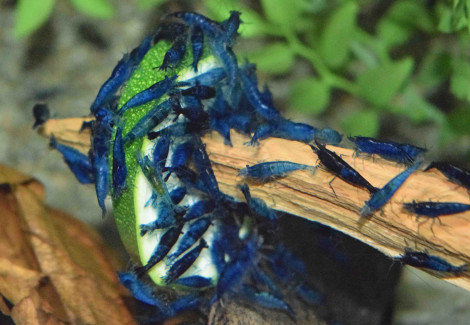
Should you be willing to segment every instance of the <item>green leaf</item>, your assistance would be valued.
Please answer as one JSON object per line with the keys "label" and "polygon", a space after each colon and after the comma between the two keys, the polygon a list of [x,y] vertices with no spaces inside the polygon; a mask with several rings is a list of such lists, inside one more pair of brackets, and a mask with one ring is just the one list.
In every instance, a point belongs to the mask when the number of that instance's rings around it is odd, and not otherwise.
{"label": "green leaf", "polygon": [[280,42],[271,43],[263,47],[261,50],[247,54],[248,59],[256,63],[258,68],[263,71],[273,74],[282,74],[288,72],[292,67],[294,63],[294,55],[290,47],[286,43]]}
{"label": "green leaf", "polygon": [[444,114],[438,108],[431,104],[420,94],[415,86],[409,85],[403,92],[396,103],[388,106],[387,110],[395,114],[409,118],[413,123],[428,122],[433,122],[439,125],[443,125],[446,119]]}
{"label": "green leaf", "polygon": [[439,85],[444,82],[450,77],[452,69],[451,64],[452,59],[449,52],[438,49],[431,49],[426,55],[420,64],[419,72],[416,79],[420,86],[427,87],[434,87]]}
{"label": "green leaf", "polygon": [[322,82],[315,78],[304,78],[306,79],[296,80],[290,87],[290,93],[289,95],[291,104],[295,110],[302,112],[314,114],[318,114],[324,111],[330,102],[330,88],[326,83]]}
{"label": "green leaf", "polygon": [[470,101],[470,63],[466,61],[462,60],[455,60],[452,65],[453,70],[451,78],[451,82],[450,87],[451,91],[454,95],[460,99]]}
{"label": "green leaf", "polygon": [[33,0],[19,0],[16,11],[15,34],[16,38],[20,38],[28,35],[34,31],[47,21],[53,10],[55,5],[56,0],[45,0],[41,1]]}
{"label": "green leaf", "polygon": [[407,58],[400,61],[390,62],[366,71],[357,78],[357,83],[361,96],[376,106],[381,107],[388,103],[399,90],[411,74],[413,67],[413,61],[411,58]]}
{"label": "green leaf", "polygon": [[380,117],[378,112],[374,110],[363,110],[349,113],[343,118],[341,122],[342,128],[346,134],[353,136],[362,135],[360,136],[374,137],[378,134],[380,127]]}
{"label": "green leaf", "polygon": [[278,28],[282,30],[296,30],[296,25],[299,20],[302,10],[303,3],[299,0],[292,1],[280,0],[261,0],[263,11],[267,19],[272,25],[273,28]]}
{"label": "green leaf", "polygon": [[139,0],[139,8],[143,10],[143,9],[147,9],[153,7],[157,7],[161,5],[167,1],[165,0]]}
{"label": "green leaf", "polygon": [[470,134],[470,127],[469,129],[470,121],[470,113],[468,107],[461,107],[451,111],[451,112],[448,116],[448,121],[451,128],[454,132],[460,135],[469,134]]}
{"label": "green leaf", "polygon": [[70,0],[73,5],[77,10],[86,15],[94,18],[105,19],[112,17],[114,14],[114,9],[110,3],[106,0]]}
{"label": "green leaf", "polygon": [[335,11],[329,19],[321,36],[319,44],[320,53],[328,65],[333,68],[337,68],[343,65],[346,61],[349,55],[351,38],[353,35],[356,24],[356,16],[359,8],[355,2],[346,2],[342,7]]}

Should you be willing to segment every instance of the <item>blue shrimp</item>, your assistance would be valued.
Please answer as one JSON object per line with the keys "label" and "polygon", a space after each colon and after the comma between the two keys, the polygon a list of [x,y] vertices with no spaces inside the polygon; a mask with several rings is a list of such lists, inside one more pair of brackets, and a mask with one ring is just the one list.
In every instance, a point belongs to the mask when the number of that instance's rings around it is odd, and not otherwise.
{"label": "blue shrimp", "polygon": [[431,231],[434,224],[436,218],[442,226],[442,221],[438,218],[441,216],[455,214],[463,212],[470,210],[470,205],[454,202],[417,202],[413,201],[408,203],[404,203],[403,206],[408,212],[413,213],[417,215],[417,219],[420,217],[432,218]]}
{"label": "blue shrimp", "polygon": [[231,47],[234,45],[234,41],[237,37],[238,35],[238,31],[241,21],[240,17],[241,13],[242,12],[232,10],[231,12],[230,10],[230,17],[226,20],[221,23],[221,26],[224,31],[222,36],[221,37],[220,41],[223,41],[226,45],[227,47]]}
{"label": "blue shrimp", "polygon": [[337,177],[338,177],[351,184],[355,186],[361,187],[367,189],[371,194],[376,192],[379,190],[373,186],[363,177],[340,157],[335,153],[317,142],[315,146],[314,145],[310,145],[313,151],[317,154],[318,158],[322,164],[324,166],[336,176],[332,179],[329,184],[334,193],[335,192],[331,184],[335,179]]}
{"label": "blue shrimp", "polygon": [[354,142],[357,148],[356,151],[368,154],[376,154],[388,160],[407,165],[413,164],[418,155],[423,152],[417,149],[425,150],[420,148],[409,145],[403,146],[405,145],[394,142],[388,141],[390,142],[380,141],[372,138],[362,137],[347,137],[350,141]]}
{"label": "blue shrimp", "polygon": [[294,163],[289,161],[273,161],[271,162],[265,162],[256,164],[251,166],[247,165],[246,168],[240,169],[238,175],[243,177],[255,179],[261,182],[266,182],[278,178],[284,177],[288,174],[294,171],[301,170],[310,170],[311,172],[315,172],[317,166],[312,166],[301,164]]}
{"label": "blue shrimp", "polygon": [[226,47],[222,42],[216,41],[212,45],[212,49],[215,55],[220,61],[222,64],[227,76],[228,85],[227,96],[229,99],[232,106],[237,107],[238,100],[235,95],[237,94],[236,89],[238,89],[239,74],[238,61],[236,56],[231,49]]}
{"label": "blue shrimp", "polygon": [[186,22],[189,26],[194,27],[198,26],[203,30],[204,34],[208,36],[213,38],[217,35],[219,35],[222,31],[220,24],[204,16],[197,13],[191,12],[176,12],[169,15],[170,17],[174,17],[179,18]]}
{"label": "blue shrimp", "polygon": [[96,119],[92,125],[92,146],[91,150],[92,154],[92,161],[95,183],[95,188],[99,205],[102,210],[102,217],[106,215],[105,199],[109,193],[110,185],[108,161],[109,160],[110,146],[112,136],[112,132],[114,124],[113,119],[113,113],[108,109],[103,107],[98,109],[95,114]]}
{"label": "blue shrimp", "polygon": [[120,283],[124,286],[130,291],[134,298],[149,305],[157,307],[162,312],[166,315],[170,314],[170,310],[166,303],[155,297],[152,290],[150,286],[146,284],[139,280],[135,274],[131,272],[118,272],[118,276]]}
{"label": "blue shrimp", "polygon": [[424,252],[416,252],[406,248],[404,254],[398,257],[399,260],[404,263],[415,267],[424,268],[440,272],[449,273],[454,276],[458,276],[467,271],[469,266],[466,264],[459,266],[455,266],[446,261],[438,256],[430,255]]}
{"label": "blue shrimp", "polygon": [[185,216],[183,217],[183,221],[185,222],[196,219],[204,215],[205,214],[210,213],[214,210],[215,206],[212,200],[203,200],[202,201],[198,201],[193,204],[192,205],[189,209]]}
{"label": "blue shrimp", "polygon": [[238,187],[242,192],[244,196],[251,211],[256,215],[261,217],[266,220],[272,221],[277,219],[275,212],[270,208],[269,208],[263,200],[258,198],[254,198],[251,196],[249,188],[247,184],[243,184],[238,186]]}
{"label": "blue shrimp", "polygon": [[181,285],[187,287],[196,288],[200,289],[209,287],[213,286],[212,279],[203,277],[202,276],[194,275],[195,276],[190,276],[178,279],[173,282],[175,284]]}
{"label": "blue shrimp", "polygon": [[470,190],[470,171],[464,169],[448,163],[444,162],[433,162],[423,171],[427,171],[433,168],[435,168],[442,172],[446,176],[453,182]]}
{"label": "blue shrimp", "polygon": [[176,22],[165,22],[160,24],[152,40],[153,46],[162,40],[170,42],[175,41],[179,37],[184,34],[187,30],[187,26],[184,24]]}
{"label": "blue shrimp", "polygon": [[193,59],[193,64],[192,62],[193,69],[196,73],[198,70],[198,63],[203,54],[204,40],[203,32],[200,26],[194,26],[196,27],[192,28],[190,42],[191,40]]}
{"label": "blue shrimp", "polygon": [[113,169],[112,173],[113,183],[113,197],[118,198],[127,187],[126,183],[127,171],[125,156],[122,138],[122,127],[117,127],[113,149]]}
{"label": "blue shrimp", "polygon": [[187,190],[186,187],[182,186],[174,189],[169,193],[171,201],[176,205],[180,203],[186,195],[187,194]]}
{"label": "blue shrimp", "polygon": [[186,45],[187,39],[186,35],[177,38],[170,49],[166,52],[161,65],[157,68],[163,71],[167,71],[168,68],[172,69],[178,66],[184,57],[186,52]]}
{"label": "blue shrimp", "polygon": [[243,285],[241,292],[244,298],[252,302],[253,302],[262,307],[275,310],[279,310],[286,313],[289,317],[295,321],[296,317],[295,313],[289,304],[282,299],[271,294],[267,292],[261,291],[257,291],[247,285]]}
{"label": "blue shrimp", "polygon": [[177,241],[179,236],[180,236],[183,225],[182,224],[178,226],[170,228],[163,234],[156,248],[155,248],[146,264],[140,267],[136,268],[135,272],[140,276],[147,272],[154,266],[166,257],[169,251],[170,251]]}
{"label": "blue shrimp", "polygon": [[188,249],[202,237],[207,230],[211,224],[211,217],[204,217],[206,218],[201,218],[193,222],[180,240],[175,252],[172,253],[168,258],[169,261],[172,261],[181,255],[185,251]]}
{"label": "blue shrimp", "polygon": [[202,238],[197,246],[180,258],[173,263],[167,273],[164,279],[166,283],[172,283],[192,266],[195,261],[199,256],[201,252],[204,248],[208,247],[206,241]]}
{"label": "blue shrimp", "polygon": [[154,100],[158,100],[159,99],[173,88],[175,84],[174,81],[178,76],[176,75],[172,77],[165,76],[165,78],[151,86],[145,90],[135,95],[126,102],[121,108],[119,112],[121,116],[124,114],[127,109],[139,106]]}
{"label": "blue shrimp", "polygon": [[268,103],[265,103],[259,90],[258,89],[258,83],[255,72],[250,70],[254,69],[250,66],[242,69],[240,73],[241,80],[245,96],[250,104],[256,111],[256,112],[266,120],[270,122],[277,123],[281,120],[280,114],[274,106]]}
{"label": "blue shrimp", "polygon": [[62,155],[64,160],[79,182],[83,184],[90,184],[94,182],[94,177],[93,168],[92,164],[90,160],[87,156],[75,149],[58,143],[53,135],[52,135],[50,139],[50,147],[55,149],[59,151]]}
{"label": "blue shrimp", "polygon": [[249,238],[246,243],[238,252],[234,259],[227,263],[223,262],[223,265],[216,288],[216,292],[210,303],[212,304],[222,298],[226,291],[230,291],[239,284],[246,273],[255,265],[256,261],[255,261],[258,251],[258,243],[256,242],[256,238]]}
{"label": "blue shrimp", "polygon": [[158,105],[150,111],[142,118],[137,123],[123,138],[123,142],[126,143],[133,141],[144,136],[166,119],[174,107],[177,105],[173,99],[169,99],[164,101]]}
{"label": "blue shrimp", "polygon": [[409,176],[419,168],[422,163],[418,162],[413,165],[402,172],[396,176],[391,180],[383,187],[373,194],[369,200],[365,202],[365,205],[361,208],[360,212],[361,218],[363,218],[371,215],[384,206],[401,186]]}
{"label": "blue shrimp", "polygon": [[197,138],[196,149],[193,155],[193,159],[196,169],[203,184],[204,184],[208,194],[216,203],[220,202],[221,193],[220,192],[216,178],[212,169],[210,160],[207,153],[205,149],[205,144],[203,144],[199,138]]}
{"label": "blue shrimp", "polygon": [[163,133],[159,138],[157,142],[153,151],[153,164],[157,170],[162,171],[164,170],[169,151],[170,145],[170,138],[167,133]]}

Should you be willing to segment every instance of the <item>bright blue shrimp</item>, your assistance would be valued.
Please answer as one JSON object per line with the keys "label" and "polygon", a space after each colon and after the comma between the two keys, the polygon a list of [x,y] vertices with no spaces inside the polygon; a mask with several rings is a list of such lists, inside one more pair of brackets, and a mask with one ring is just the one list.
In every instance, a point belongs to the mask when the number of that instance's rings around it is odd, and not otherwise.
{"label": "bright blue shrimp", "polygon": [[373,194],[369,200],[365,202],[365,204],[360,211],[361,218],[363,218],[371,215],[383,207],[411,174],[416,171],[422,163],[418,162],[413,165],[402,172],[396,176],[391,180],[383,187]]}
{"label": "bright blue shrimp", "polygon": [[77,150],[68,146],[57,143],[56,138],[52,135],[50,139],[50,147],[58,150],[62,155],[64,160],[79,182],[83,184],[89,184],[94,183],[94,178],[93,167],[89,157],[85,155]]}
{"label": "bright blue shrimp", "polygon": [[179,77],[176,75],[172,77],[165,76],[165,78],[139,93],[135,95],[126,102],[121,108],[119,112],[121,116],[130,108],[136,107],[142,105],[151,101],[160,99],[163,95],[170,91],[175,85],[174,81]]}
{"label": "bright blue shrimp", "polygon": [[255,179],[261,182],[265,182],[279,178],[284,177],[288,174],[294,171],[301,170],[309,170],[315,172],[317,166],[313,166],[295,163],[288,161],[273,161],[271,162],[265,162],[256,164],[251,166],[247,165],[246,168],[240,169],[238,175],[243,177]]}

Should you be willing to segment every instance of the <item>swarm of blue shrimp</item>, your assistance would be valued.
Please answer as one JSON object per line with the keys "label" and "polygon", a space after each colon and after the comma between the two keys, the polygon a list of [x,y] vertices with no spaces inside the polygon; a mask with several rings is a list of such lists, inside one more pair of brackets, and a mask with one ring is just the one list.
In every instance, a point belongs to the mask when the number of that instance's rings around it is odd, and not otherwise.
{"label": "swarm of blue shrimp", "polygon": [[[251,136],[251,146],[268,137],[277,137],[310,144],[325,168],[348,183],[367,189],[372,195],[360,212],[363,217],[371,215],[385,204],[407,177],[421,166],[414,159],[424,151],[393,143],[389,144],[361,138],[365,144],[357,140],[358,151],[370,154],[382,154],[387,158],[412,166],[378,190],[333,152],[325,148],[324,144],[338,144],[343,136],[333,129],[318,129],[306,124],[293,122],[282,117],[274,105],[268,87],[260,90],[254,64],[240,65],[233,49],[241,21],[239,12],[232,11],[226,21],[216,22],[193,12],[179,12],[169,15],[154,35],[147,37],[142,44],[121,59],[91,105],[91,113],[96,119],[85,126],[92,130],[92,147],[88,156],[58,143],[52,137],[50,145],[59,150],[79,181],[86,184],[94,183],[99,204],[105,216],[105,199],[111,192],[115,206],[130,191],[135,191],[134,200],[141,266],[119,275],[121,281],[139,301],[155,307],[155,321],[161,321],[185,310],[204,310],[226,298],[233,297],[261,307],[281,311],[295,319],[295,313],[283,295],[287,288],[308,304],[317,305],[322,297],[305,282],[306,274],[304,265],[274,238],[264,243],[261,232],[276,229],[279,215],[262,200],[251,196],[248,184],[238,186],[245,199],[239,202],[220,190],[201,136],[214,130],[223,137],[226,145],[231,145],[230,130]],[[240,171],[240,175],[267,181],[278,178],[298,169],[316,170],[314,166],[300,165],[289,162],[271,162],[252,166]],[[126,92],[133,76],[143,72],[143,65],[163,77],[158,79],[151,75],[145,89],[131,95]],[[156,286],[173,288],[182,293],[172,303],[159,298],[155,287],[148,284],[149,277]],[[131,171],[136,175],[134,180],[127,176]],[[126,152],[137,152],[131,158]]]}

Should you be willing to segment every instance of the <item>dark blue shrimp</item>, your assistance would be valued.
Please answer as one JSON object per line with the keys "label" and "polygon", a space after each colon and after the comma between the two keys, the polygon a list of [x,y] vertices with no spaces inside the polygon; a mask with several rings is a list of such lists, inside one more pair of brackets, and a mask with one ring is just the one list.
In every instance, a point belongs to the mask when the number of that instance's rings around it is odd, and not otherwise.
{"label": "dark blue shrimp", "polygon": [[430,169],[435,168],[442,172],[446,176],[453,182],[470,190],[470,171],[464,169],[448,163],[444,162],[433,162],[424,170],[427,171]]}
{"label": "dark blue shrimp", "polygon": [[53,135],[52,135],[50,139],[50,147],[58,150],[62,155],[64,160],[79,182],[83,184],[90,184],[94,182],[94,178],[93,167],[89,157],[75,149],[58,143]]}
{"label": "dark blue shrimp", "polygon": [[273,135],[278,126],[278,123],[263,123],[258,126],[254,132],[254,133],[249,143],[249,144],[253,146],[255,145],[259,145],[259,140],[261,140],[269,137]]}
{"label": "dark blue shrimp", "polygon": [[170,138],[167,133],[162,133],[157,142],[153,151],[153,164],[159,171],[163,171],[165,167],[167,158],[168,156],[170,145]]}
{"label": "dark blue shrimp", "polygon": [[203,201],[198,201],[191,205],[191,206],[186,214],[183,218],[183,221],[186,222],[191,220],[196,219],[204,215],[213,211],[215,207],[214,203],[210,200],[201,200]]}
{"label": "dark blue shrimp", "polygon": [[35,119],[35,121],[32,128],[34,129],[39,126],[44,124],[50,117],[50,112],[47,104],[42,103],[38,103],[34,105],[33,110],[33,115]]}
{"label": "dark blue shrimp", "polygon": [[137,275],[142,275],[150,270],[154,266],[158,263],[165,258],[169,251],[170,251],[177,241],[179,236],[180,236],[183,225],[179,225],[179,226],[168,229],[162,236],[156,248],[155,248],[146,264],[140,267],[136,268]]}
{"label": "dark blue shrimp", "polygon": [[177,105],[173,99],[169,99],[164,101],[160,104],[155,107],[150,111],[142,118],[135,125],[123,138],[123,142],[126,143],[133,141],[146,135],[154,128],[159,125],[162,121],[166,119],[172,110],[175,105]]}
{"label": "dark blue shrimp", "polygon": [[201,289],[204,288],[210,287],[213,285],[212,280],[213,279],[202,277],[203,276],[194,275],[196,276],[192,276],[176,279],[173,283],[188,287]]}
{"label": "dark blue shrimp", "polygon": [[317,154],[318,158],[322,164],[330,171],[336,176],[331,180],[329,184],[334,193],[334,190],[331,184],[337,176],[338,177],[351,184],[355,186],[361,187],[367,189],[370,193],[374,193],[378,191],[378,189],[372,185],[338,155],[332,151],[329,150],[324,146],[316,142],[316,145],[310,145],[313,151]]}
{"label": "dark blue shrimp", "polygon": [[102,107],[97,110],[95,114],[96,119],[92,125],[92,138],[91,145],[92,161],[95,183],[95,188],[99,205],[102,210],[103,218],[106,214],[105,199],[109,192],[110,187],[109,170],[109,163],[108,165],[110,150],[110,145],[112,136],[112,132],[114,124],[113,119],[113,108],[109,109]]}
{"label": "dark blue shrimp", "polygon": [[173,69],[181,62],[185,55],[186,51],[186,45],[187,39],[186,35],[182,35],[176,39],[171,48],[166,52],[161,65],[157,68],[163,71],[167,71],[168,68]]}
{"label": "dark blue shrimp", "polygon": [[198,70],[198,63],[203,54],[204,40],[203,32],[200,26],[195,26],[191,31],[191,37],[190,39],[192,48],[193,60],[192,67],[193,65],[193,69],[196,73]]}
{"label": "dark blue shrimp", "polygon": [[166,303],[162,301],[154,296],[152,288],[148,285],[139,280],[135,274],[131,272],[118,272],[118,276],[120,283],[124,286],[130,291],[134,298],[149,305],[151,305],[160,308],[158,309],[166,315],[169,315],[170,310]]}
{"label": "dark blue shrimp", "polygon": [[365,205],[360,209],[361,218],[366,217],[371,215],[384,206],[401,186],[409,176],[419,168],[422,163],[418,162],[413,165],[402,172],[396,176],[391,180],[383,187],[373,194],[369,200],[365,202]]}
{"label": "dark blue shrimp", "polygon": [[198,245],[190,251],[180,258],[173,263],[167,273],[164,279],[166,283],[171,283],[174,281],[184,273],[192,266],[195,261],[199,256],[201,252],[204,248],[208,247],[206,241],[203,239],[201,239]]}
{"label": "dark blue shrimp", "polygon": [[182,186],[180,187],[178,187],[172,190],[169,194],[172,202],[176,205],[180,203],[186,195],[187,194],[187,190],[186,187]]}
{"label": "dark blue shrimp", "polygon": [[202,237],[207,230],[211,224],[211,219],[212,218],[208,217],[198,219],[191,224],[188,229],[180,240],[175,252],[168,256],[168,260],[171,261],[178,257],[185,251],[188,249]]}
{"label": "dark blue shrimp", "polygon": [[413,164],[416,158],[422,151],[415,150],[421,148],[410,146],[412,145],[407,145],[406,150],[404,149],[404,145],[394,142],[388,141],[390,142],[376,140],[376,139],[365,137],[348,137],[349,140],[355,143],[358,152],[369,154],[376,154],[388,160],[408,165]]}
{"label": "dark blue shrimp", "polygon": [[197,13],[191,12],[176,12],[169,15],[170,17],[174,17],[179,18],[186,22],[189,26],[194,27],[198,26],[203,30],[204,34],[208,36],[213,38],[217,35],[219,35],[222,31],[220,24],[204,16]]}
{"label": "dark blue shrimp", "polygon": [[251,196],[249,188],[247,184],[243,184],[238,186],[238,187],[242,192],[244,196],[251,211],[258,216],[259,216],[266,220],[272,221],[277,219],[275,212],[270,208],[269,208],[263,200],[258,198],[254,198]]}
{"label": "dark blue shrimp", "polygon": [[194,164],[201,180],[205,187],[209,195],[216,203],[220,202],[220,197],[221,195],[216,178],[212,169],[211,163],[207,153],[205,149],[205,143],[204,145],[198,137],[197,139],[196,148],[193,154],[193,158]]}
{"label": "dark blue shrimp", "polygon": [[171,166],[164,167],[163,171],[167,171],[168,173],[165,178],[167,181],[173,171],[174,172],[183,167],[184,167],[192,156],[194,149],[194,141],[191,139],[178,145],[173,151],[171,158]]}
{"label": "dark blue shrimp", "polygon": [[417,215],[417,219],[420,217],[432,218],[431,231],[436,218],[442,226],[441,220],[438,218],[441,216],[455,214],[463,212],[470,210],[470,205],[454,202],[417,202],[413,201],[408,203],[404,203],[403,206],[406,210]]}
{"label": "dark blue shrimp", "polygon": [[183,166],[176,169],[173,169],[174,173],[176,174],[178,178],[184,185],[190,187],[188,188],[193,188],[205,193],[207,193],[207,191],[205,185],[202,181],[198,176],[198,174],[189,168],[185,166]]}
{"label": "dark blue shrimp", "polygon": [[186,89],[180,91],[183,96],[191,96],[201,100],[214,98],[216,94],[216,92],[214,88],[210,86],[201,85],[196,84],[196,85]]}
{"label": "dark blue shrimp", "polygon": [[185,87],[196,86],[197,84],[201,85],[212,86],[216,85],[226,77],[225,69],[220,67],[214,68],[189,79],[177,83],[177,86],[181,87]]}
{"label": "dark blue shrimp", "polygon": [[277,310],[284,312],[291,318],[295,321],[296,317],[295,313],[288,303],[282,299],[271,294],[267,292],[254,290],[253,288],[247,285],[243,285],[241,293],[244,298],[262,307],[270,309]]}
{"label": "dark blue shrimp", "polygon": [[165,76],[165,78],[139,93],[135,95],[126,102],[121,108],[119,112],[121,116],[124,114],[127,109],[135,107],[142,105],[151,101],[160,99],[163,95],[170,91],[174,85],[174,82],[177,77],[176,75],[172,77]]}
{"label": "dark blue shrimp", "polygon": [[184,24],[176,22],[165,22],[160,24],[152,40],[153,46],[162,40],[170,42],[174,41],[178,38],[182,36],[187,30],[187,26]]}
{"label": "dark blue shrimp", "polygon": [[224,138],[224,142],[226,145],[233,146],[231,140],[230,131],[230,127],[225,118],[218,118],[214,117],[210,119],[210,127],[211,129],[216,131]]}
{"label": "dark blue shrimp", "polygon": [[253,266],[257,262],[255,261],[258,250],[258,245],[255,238],[249,238],[246,243],[238,252],[234,259],[233,259],[227,263],[223,262],[223,267],[218,280],[215,294],[211,301],[211,304],[222,298],[226,291],[230,291],[239,284],[244,276]]}
{"label": "dark blue shrimp", "polygon": [[274,106],[264,101],[262,96],[258,88],[258,83],[255,72],[251,66],[245,67],[240,71],[240,75],[244,93],[247,99],[251,106],[255,109],[258,114],[268,121],[273,123],[279,122],[281,118],[280,114]]}
{"label": "dark blue shrimp", "polygon": [[107,79],[101,87],[95,99],[90,108],[90,111],[94,114],[107,102],[113,98],[121,86],[128,80],[130,76],[133,71],[133,66],[129,64],[129,54],[125,54],[122,59],[118,62],[116,66],[113,70],[110,77]]}
{"label": "dark blue shrimp", "polygon": [[117,126],[116,132],[115,139],[113,147],[113,169],[112,173],[113,183],[113,196],[115,199],[120,196],[127,187],[126,183],[127,171],[125,156],[122,138],[122,128]]}
{"label": "dark blue shrimp", "polygon": [[312,166],[301,164],[294,163],[289,161],[273,161],[271,162],[265,162],[257,164],[251,166],[247,165],[246,168],[240,169],[238,173],[239,176],[255,179],[261,182],[266,182],[277,178],[284,177],[289,173],[299,170],[309,170],[315,172],[317,166]]}
{"label": "dark blue shrimp", "polygon": [[443,259],[437,256],[429,255],[424,252],[416,252],[406,248],[404,254],[397,258],[404,263],[416,267],[425,268],[440,272],[449,273],[455,276],[458,276],[467,271],[469,265],[465,264],[460,266],[455,266],[451,264]]}

